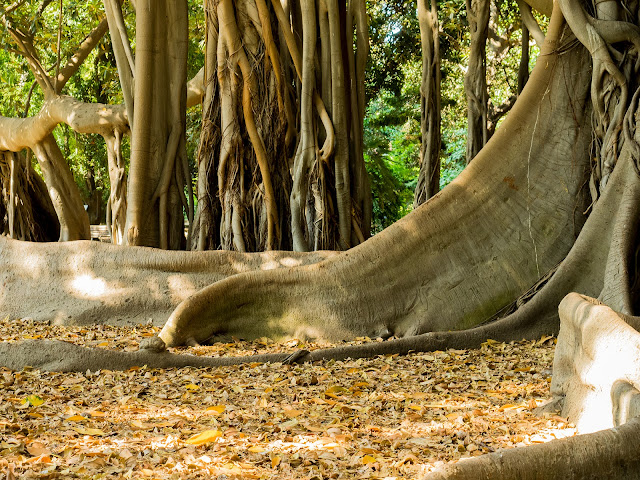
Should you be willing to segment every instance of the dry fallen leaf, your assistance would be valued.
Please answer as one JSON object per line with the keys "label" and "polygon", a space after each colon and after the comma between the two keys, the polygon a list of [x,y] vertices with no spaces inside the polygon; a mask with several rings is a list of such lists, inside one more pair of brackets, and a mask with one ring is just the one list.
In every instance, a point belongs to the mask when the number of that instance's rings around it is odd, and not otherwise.
{"label": "dry fallen leaf", "polygon": [[192,436],[184,442],[193,445],[201,445],[213,442],[224,434],[219,430],[208,430]]}
{"label": "dry fallen leaf", "polygon": [[[139,367],[130,370],[77,373],[50,373],[27,369],[16,373],[0,368],[0,475],[13,471],[13,478],[50,478],[54,473],[62,478],[92,478],[105,475],[116,478],[314,478],[331,478],[337,471],[346,478],[417,478],[441,464],[506,448],[541,442],[572,435],[575,429],[559,416],[535,417],[531,411],[548,398],[554,341],[540,340],[507,344],[490,341],[477,350],[455,350],[300,365],[256,364],[205,369],[199,368],[159,369]],[[141,337],[159,333],[158,326],[116,327],[108,326],[68,327],[7,320],[0,323],[0,341],[20,341],[24,333],[81,344],[100,345],[120,351],[137,346]],[[176,350],[182,353],[215,356],[291,352],[284,343],[239,341]],[[45,401],[36,408],[25,396],[32,392]],[[327,348],[329,344],[309,344],[306,349]]]}
{"label": "dry fallen leaf", "polygon": [[226,409],[226,405],[217,405],[215,406],[211,406],[206,409],[206,413],[210,415],[219,415],[223,413]]}
{"label": "dry fallen leaf", "polygon": [[75,414],[65,419],[65,421],[73,422],[77,422],[86,421],[87,419],[87,418],[81,415]]}
{"label": "dry fallen leaf", "polygon": [[27,445],[26,449],[29,454],[35,457],[43,455],[50,455],[51,451],[41,442],[34,441]]}
{"label": "dry fallen leaf", "polygon": [[21,402],[24,404],[28,404],[34,407],[38,407],[44,403],[43,399],[37,395],[29,395]]}
{"label": "dry fallen leaf", "polygon": [[300,416],[300,415],[305,412],[298,410],[292,408],[284,407],[283,410],[286,416],[290,418],[294,418]]}

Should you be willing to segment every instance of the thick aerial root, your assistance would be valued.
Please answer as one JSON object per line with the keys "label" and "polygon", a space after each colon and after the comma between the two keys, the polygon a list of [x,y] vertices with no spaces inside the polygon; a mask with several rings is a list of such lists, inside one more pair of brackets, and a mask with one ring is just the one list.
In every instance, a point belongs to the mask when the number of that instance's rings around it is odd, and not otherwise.
{"label": "thick aerial root", "polygon": [[[156,2],[153,9],[148,3],[137,9],[136,28],[137,33],[134,94],[135,100],[126,212],[125,241],[128,245],[142,245],[174,249],[183,248],[184,236],[174,234],[182,231],[184,225],[182,205],[179,198],[180,185],[175,176],[181,177],[186,149],[185,137],[187,45],[188,23],[187,6],[181,2]],[[163,58],[164,54],[172,59],[169,69]],[[166,24],[166,18],[171,18],[171,29]],[[159,193],[159,202],[155,202],[154,193]],[[170,181],[167,192],[164,182]]]}
{"label": "thick aerial root", "polygon": [[124,237],[124,231],[126,220],[125,216],[126,210],[126,176],[125,161],[122,154],[122,134],[119,130],[115,130],[112,135],[105,135],[104,137],[107,148],[110,185],[109,205],[111,210],[110,222],[111,228],[111,239],[114,244],[122,244]]}
{"label": "thick aerial root", "polygon": [[421,134],[422,138],[420,154],[420,170],[414,196],[414,208],[416,208],[438,192],[440,181],[441,119],[440,90],[441,76],[440,72],[439,25],[437,15],[437,5],[435,1],[430,2],[430,9],[424,0],[419,0],[418,5],[418,15],[422,47],[422,77],[421,100]]}

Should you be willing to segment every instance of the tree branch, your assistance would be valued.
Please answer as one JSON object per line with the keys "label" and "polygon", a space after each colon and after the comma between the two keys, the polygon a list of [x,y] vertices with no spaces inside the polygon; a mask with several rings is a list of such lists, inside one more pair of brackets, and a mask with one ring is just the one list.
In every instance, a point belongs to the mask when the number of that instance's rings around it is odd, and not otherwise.
{"label": "tree branch", "polygon": [[13,27],[10,21],[3,15],[0,20],[6,28],[16,43],[18,47],[17,53],[21,55],[26,59],[33,74],[36,80],[41,87],[46,97],[52,96],[55,92],[50,79],[40,61],[30,36]]}
{"label": "tree branch", "polygon": [[9,6],[0,16],[4,17],[19,7],[24,3],[25,3],[25,0],[19,0],[15,2],[14,3],[14,4]]}
{"label": "tree branch", "polygon": [[544,42],[545,36],[541,29],[539,25],[533,16],[530,5],[523,0],[518,0],[518,4],[520,11],[522,21],[529,31],[538,46],[541,47]]}
{"label": "tree branch", "polygon": [[68,96],[59,96],[46,101],[38,114],[28,118],[14,118],[0,117],[0,150],[17,151],[30,147],[40,142],[60,123],[65,123],[78,133],[101,133],[112,132],[116,129],[123,131],[128,130],[128,121],[124,107],[120,105],[108,106],[110,105],[85,103]]}
{"label": "tree branch", "polygon": [[57,77],[57,88],[56,93],[60,93],[68,81],[77,71],[89,54],[95,47],[105,34],[108,28],[107,19],[103,18],[97,26],[87,35],[74,54],[70,57],[65,66],[61,68]]}

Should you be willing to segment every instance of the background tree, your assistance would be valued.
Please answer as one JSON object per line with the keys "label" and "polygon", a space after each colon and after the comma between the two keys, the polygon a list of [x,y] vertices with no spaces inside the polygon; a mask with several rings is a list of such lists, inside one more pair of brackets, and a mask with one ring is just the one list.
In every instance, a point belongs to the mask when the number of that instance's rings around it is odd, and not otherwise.
{"label": "background tree", "polygon": [[488,98],[486,74],[486,44],[489,33],[489,27],[491,0],[466,0],[466,9],[470,35],[470,47],[469,58],[465,80],[465,91],[467,99],[467,162],[473,159],[487,142],[489,137],[487,128],[488,114]]}
{"label": "background tree", "polygon": [[369,236],[371,212],[370,190],[364,166],[362,147],[362,121],[365,105],[363,77],[368,48],[367,20],[363,1],[345,2],[329,0],[316,4],[292,1],[285,10],[279,2],[254,1],[230,2],[225,0],[207,2],[209,33],[207,39],[207,91],[202,145],[199,161],[197,236],[198,249],[225,247],[241,251],[292,247],[296,250],[343,249],[361,242]]}
{"label": "background tree", "polygon": [[192,188],[186,154],[186,100],[188,36],[188,10],[186,1],[175,2],[138,3],[136,10],[136,38],[135,77],[131,155],[128,184],[125,235],[127,244],[153,246],[163,248],[180,249],[184,243],[184,227],[183,204],[186,205],[190,221],[193,217],[192,195],[185,195],[184,188]]}
{"label": "background tree", "polygon": [[[84,321],[105,313],[136,312],[126,300],[136,299],[146,313],[178,304],[158,337],[148,341],[136,355],[115,355],[105,352],[66,349],[63,364],[95,369],[113,362],[119,366],[156,359],[165,366],[184,359],[160,353],[166,345],[192,344],[225,335],[247,337],[301,335],[339,339],[359,336],[402,337],[391,341],[260,358],[285,363],[476,346],[487,339],[534,338],[559,331],[558,306],[563,297],[562,318],[577,317],[568,338],[570,349],[561,357],[573,357],[571,349],[585,350],[591,359],[613,354],[604,347],[608,342],[590,342],[588,327],[603,320],[616,343],[616,351],[632,352],[624,357],[637,371],[637,319],[629,317],[637,308],[637,228],[640,222],[640,131],[636,124],[640,95],[636,82],[638,63],[638,6],[611,2],[592,8],[574,0],[556,1],[539,62],[508,117],[464,172],[431,201],[364,243],[344,253],[273,253],[250,255],[233,252],[167,252],[144,249],[109,248],[89,242],[65,245],[29,244],[0,237],[0,256],[4,266],[3,298],[12,299],[2,306],[14,316],[31,316],[30,294],[57,282],[56,306],[39,317],[67,311],[70,305]],[[587,461],[605,475],[612,473],[622,478],[638,459],[606,456],[594,463],[592,450],[571,447],[597,446],[602,441],[623,447],[638,438],[638,422],[629,422],[623,428],[549,448],[553,453],[565,448],[579,465]],[[473,473],[447,472],[460,478],[476,478],[487,462],[497,471],[490,478],[513,477],[512,465],[522,471],[522,463],[493,462],[493,457],[469,466]],[[609,395],[631,399],[615,407],[637,407],[638,381],[619,369],[624,381],[610,386]],[[525,471],[532,472],[531,463],[543,460],[554,466],[555,453],[523,454]],[[52,365],[52,344],[37,343],[39,365]],[[597,201],[594,205],[586,186],[594,168],[600,170]],[[88,275],[98,287],[88,294],[74,283],[80,275]],[[591,308],[601,300],[620,312],[613,321],[611,311]],[[149,285],[164,287],[166,294],[148,298]],[[33,259],[44,259],[41,275],[33,275]],[[575,290],[599,299],[590,301],[566,294]],[[209,365],[244,360],[211,359]],[[134,289],[121,288],[123,273]],[[560,385],[570,390],[569,378],[559,377]],[[612,419],[628,417],[616,409]],[[535,7],[547,12],[549,5],[540,3]]]}
{"label": "background tree", "polygon": [[[62,7],[57,13],[58,33],[54,51],[58,52],[54,55],[37,48],[36,27],[46,8],[51,2],[46,2],[37,8],[30,6],[28,12],[22,11],[22,15],[16,16],[14,10],[22,6],[20,2],[6,9],[0,18],[6,31],[13,41],[12,51],[25,59],[36,83],[41,90],[45,102],[38,119],[2,119],[2,138],[0,138],[0,151],[18,152],[27,147],[33,152],[43,173],[60,225],[60,240],[89,239],[89,221],[77,186],[55,138],[51,133],[57,123],[54,119],[69,114],[73,102],[59,96],[67,82],[104,34],[106,30],[106,22],[102,22],[78,44],[66,61],[61,55]],[[52,67],[45,67],[48,62]]]}

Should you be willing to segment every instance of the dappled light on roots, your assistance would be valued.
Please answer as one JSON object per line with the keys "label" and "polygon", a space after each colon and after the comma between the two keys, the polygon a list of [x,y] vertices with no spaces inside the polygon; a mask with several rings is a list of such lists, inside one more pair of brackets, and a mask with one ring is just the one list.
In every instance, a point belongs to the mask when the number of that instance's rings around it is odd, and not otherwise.
{"label": "dappled light on roots", "polygon": [[103,279],[94,277],[88,274],[77,275],[72,281],[71,285],[74,292],[91,297],[98,297],[102,296],[106,293],[107,289],[106,283]]}
{"label": "dappled light on roots", "polygon": [[[17,477],[52,475],[87,477],[100,474],[129,478],[267,478],[414,478],[442,464],[506,448],[545,442],[575,433],[564,418],[549,414],[537,418],[532,410],[548,399],[554,339],[546,336],[540,340],[507,344],[488,341],[479,350],[452,350],[427,353],[297,365],[255,363],[214,369],[181,368],[160,370],[143,367],[122,372],[46,373],[26,368],[20,372],[0,371],[0,472],[13,471]],[[49,326],[31,321],[0,321],[0,341],[22,340],[27,330],[32,338],[55,338],[96,348],[136,351],[139,339],[159,332],[156,326],[119,327],[105,326],[77,327]],[[293,340],[279,343],[263,338],[253,342],[238,341],[170,350],[194,355],[229,356],[327,347]]]}

